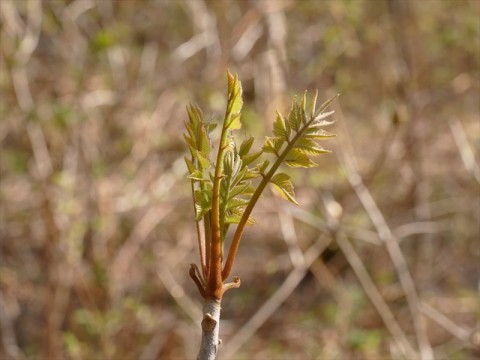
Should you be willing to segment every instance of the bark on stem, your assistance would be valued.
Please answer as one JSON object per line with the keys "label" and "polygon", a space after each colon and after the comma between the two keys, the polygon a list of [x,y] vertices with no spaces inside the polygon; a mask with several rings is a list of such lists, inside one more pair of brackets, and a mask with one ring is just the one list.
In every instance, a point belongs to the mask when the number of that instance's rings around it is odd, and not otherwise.
{"label": "bark on stem", "polygon": [[202,337],[200,350],[196,360],[215,360],[218,351],[219,341],[219,331],[221,307],[221,303],[215,299],[207,298],[205,301],[203,310],[202,331]]}

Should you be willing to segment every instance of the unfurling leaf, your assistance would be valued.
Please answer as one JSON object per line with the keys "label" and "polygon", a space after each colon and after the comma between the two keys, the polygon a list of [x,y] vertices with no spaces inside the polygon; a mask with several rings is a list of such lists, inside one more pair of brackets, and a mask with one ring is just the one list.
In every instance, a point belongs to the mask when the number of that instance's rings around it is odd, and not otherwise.
{"label": "unfurling leaf", "polygon": [[224,175],[230,177],[236,177],[239,171],[242,167],[242,161],[239,156],[239,155],[235,153],[232,151],[228,151],[225,156],[224,161]]}
{"label": "unfurling leaf", "polygon": [[272,177],[271,182],[281,197],[297,205],[298,205],[294,197],[295,197],[293,185],[290,180],[290,178],[287,174],[283,173],[278,173]]}
{"label": "unfurling leaf", "polygon": [[189,148],[192,158],[190,159],[184,158],[190,174],[189,177],[193,180],[200,181],[204,181],[203,174],[203,169],[208,169],[210,165],[209,157],[210,151],[210,141],[208,135],[209,131],[207,129],[208,125],[204,121],[202,112],[196,105],[190,104],[187,109],[189,120],[186,124],[187,134],[184,135],[185,140]]}
{"label": "unfurling leaf", "polygon": [[210,144],[208,136],[208,132],[206,126],[207,125],[204,121],[203,115],[199,107],[195,105],[191,104],[187,107],[187,111],[189,118],[190,122],[185,124],[190,138],[190,140],[186,139],[190,146],[197,150],[201,151],[204,156],[208,156],[210,149]]}

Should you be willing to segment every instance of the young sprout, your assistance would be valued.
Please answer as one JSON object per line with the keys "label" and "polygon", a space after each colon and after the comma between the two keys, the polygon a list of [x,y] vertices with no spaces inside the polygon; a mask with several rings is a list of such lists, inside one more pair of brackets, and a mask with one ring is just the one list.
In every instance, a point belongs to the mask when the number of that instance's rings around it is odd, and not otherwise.
{"label": "young sprout", "polygon": [[[232,132],[241,128],[240,116],[243,104],[241,84],[237,76],[227,72],[228,88],[228,100],[215,163],[210,160],[211,145],[210,134],[216,125],[206,121],[199,107],[195,105],[187,106],[188,120],[185,125],[187,132],[184,136],[191,155],[185,159],[189,171],[195,215],[200,259],[200,269],[196,264],[192,264],[189,272],[204,300],[202,327],[202,339],[198,360],[215,359],[219,343],[220,304],[224,294],[228,289],[240,287],[240,280],[237,276],[231,283],[225,282],[232,270],[242,236],[246,226],[256,223],[250,214],[267,185],[271,184],[281,197],[297,205],[293,185],[288,174],[279,171],[281,166],[311,168],[319,165],[311,158],[330,152],[319,145],[318,141],[328,139],[335,136],[322,128],[334,122],[324,120],[334,113],[324,111],[339,95],[334,96],[316,108],[317,91],[307,109],[307,93],[305,92],[301,100],[294,99],[289,113],[286,117],[277,112],[272,136],[267,136],[260,151],[252,151],[254,138],[250,137],[237,146]],[[225,260],[224,253],[227,231],[231,225],[236,226]]]}

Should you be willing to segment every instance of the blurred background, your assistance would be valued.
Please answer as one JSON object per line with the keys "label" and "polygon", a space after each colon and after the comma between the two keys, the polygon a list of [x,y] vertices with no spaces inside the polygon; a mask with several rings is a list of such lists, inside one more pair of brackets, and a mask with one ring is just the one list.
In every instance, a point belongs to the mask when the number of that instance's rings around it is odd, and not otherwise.
{"label": "blurred background", "polygon": [[0,152],[0,359],[194,359],[200,342],[201,299],[188,275],[189,263],[198,262],[192,204],[183,157],[186,153],[183,137],[187,103],[198,102],[208,117],[221,121],[226,100],[226,69],[238,73],[243,85],[245,103],[239,139],[254,133],[258,149],[273,126],[275,108],[286,114],[293,95],[318,89],[320,101],[340,92],[341,96],[334,105],[336,124],[328,130],[338,135],[323,145],[334,152],[319,158],[319,168],[291,170],[300,207],[293,206],[267,191],[253,214],[260,224],[247,228],[232,275],[241,276],[243,286],[227,293],[223,303],[220,359],[479,359],[480,170],[475,158],[480,147],[480,2],[476,0],[332,0],[241,0],[145,1],[79,0],[1,0],[0,5],[1,55]]}

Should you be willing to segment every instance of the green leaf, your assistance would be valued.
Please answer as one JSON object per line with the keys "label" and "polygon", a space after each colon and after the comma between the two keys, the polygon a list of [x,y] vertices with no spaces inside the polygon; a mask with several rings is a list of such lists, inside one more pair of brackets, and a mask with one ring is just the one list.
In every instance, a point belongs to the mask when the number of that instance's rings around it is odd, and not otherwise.
{"label": "green leaf", "polygon": [[322,129],[313,128],[309,128],[304,136],[305,138],[309,139],[322,140],[334,137],[336,137],[336,134],[333,134],[326,131]]}
{"label": "green leaf", "polygon": [[317,164],[311,160],[308,156],[299,151],[295,149],[292,149],[287,156],[285,160],[286,164],[290,167],[300,167],[309,168],[318,166],[318,164]]}
{"label": "green leaf", "polygon": [[[237,208],[227,212],[226,219],[226,223],[229,224],[238,224],[242,218],[243,212],[242,210]],[[247,221],[247,225],[252,225],[258,222],[255,219],[250,216]]]}
{"label": "green leaf", "polygon": [[269,164],[269,160],[264,160],[262,163],[257,165],[256,168],[259,173],[264,173],[264,172],[268,166]]}
{"label": "green leaf", "polygon": [[204,158],[208,158],[210,151],[210,142],[207,130],[206,125],[203,120],[203,115],[199,107],[193,104],[187,105],[187,110],[189,121],[185,124],[188,134],[184,134],[184,138],[188,145],[193,157],[196,157],[197,152],[201,153]]}
{"label": "green leaf", "polygon": [[229,199],[231,199],[237,196],[247,196],[252,195],[255,189],[251,186],[249,182],[247,183],[239,184],[231,189],[229,195]]}
{"label": "green leaf", "polygon": [[310,126],[315,127],[321,127],[330,125],[336,122],[335,120],[328,121],[324,120],[326,118],[330,116],[335,113],[334,111],[331,111],[327,112],[318,114],[316,118],[315,118]]}
{"label": "green leaf", "polygon": [[247,155],[253,145],[254,139],[255,138],[251,137],[243,141],[241,145],[238,154],[239,152],[240,157]]}
{"label": "green leaf", "polygon": [[317,129],[322,127],[329,126],[335,123],[337,121],[333,120],[331,121],[323,120],[319,120],[321,121],[314,122],[308,127],[312,129]]}
{"label": "green leaf", "polygon": [[290,134],[290,127],[287,129],[285,120],[279,112],[277,110],[277,114],[276,119],[273,126],[273,134],[280,138],[282,138],[286,140],[289,138]]}
{"label": "green leaf", "polygon": [[268,137],[266,137],[265,140],[262,150],[267,153],[275,153],[274,146],[272,140],[272,138]]}
{"label": "green leaf", "polygon": [[233,164],[234,160],[233,157],[234,157],[232,152],[228,152],[225,154],[224,161],[224,166],[223,171],[224,175],[229,176],[231,176],[233,172]]}
{"label": "green leaf", "polygon": [[294,197],[295,197],[293,185],[290,180],[290,178],[287,174],[283,173],[278,173],[272,177],[271,182],[274,186],[274,187],[280,195],[283,198],[297,205],[298,204]]}
{"label": "green leaf", "polygon": [[263,147],[263,151],[267,153],[273,153],[278,155],[280,151],[280,150],[284,143],[284,139],[277,137],[266,137],[265,142]]}
{"label": "green leaf", "polygon": [[210,142],[205,128],[202,123],[202,125],[198,132],[199,132],[197,141],[198,143],[198,148],[202,153],[204,156],[208,157],[208,156],[210,152]]}
{"label": "green leaf", "polygon": [[240,170],[245,168],[243,167],[242,166],[242,161],[238,155],[239,154],[233,154],[232,156],[233,162],[233,166],[231,176],[235,178],[240,178],[239,181],[243,175],[242,172]]}
{"label": "green leaf", "polygon": [[336,94],[336,95],[324,102],[316,111],[314,116],[312,117],[316,118],[336,99],[339,97],[339,94]]}
{"label": "green leaf", "polygon": [[203,125],[204,123],[203,115],[200,108],[196,105],[194,104],[190,104],[187,106],[187,110],[188,116],[190,121],[191,129],[187,129],[192,137],[193,138],[195,138],[196,129],[197,129],[199,125]]}
{"label": "green leaf", "polygon": [[306,96],[307,92],[305,91],[303,96],[302,99],[300,107],[301,115],[301,119],[303,124],[306,124]]}
{"label": "green leaf", "polygon": [[250,200],[239,198],[235,198],[228,200],[226,210],[248,205],[249,201]]}
{"label": "green leaf", "polygon": [[194,172],[195,171],[195,167],[192,161],[186,157],[184,157],[186,164],[190,174]]}
{"label": "green leaf", "polygon": [[212,203],[211,194],[211,190],[205,189],[203,190],[199,190],[195,191],[195,201],[196,215],[197,221],[201,220],[201,219],[207,212],[211,210]]}
{"label": "green leaf", "polygon": [[228,147],[225,154],[224,161],[224,175],[231,176],[235,176],[242,167],[242,161],[239,156],[232,147]]}
{"label": "green leaf", "polygon": [[198,170],[194,170],[189,176],[186,177],[188,178],[199,181],[205,181],[207,180],[203,177],[203,173],[200,170],[196,169]]}
{"label": "green leaf", "polygon": [[237,213],[232,213],[234,214],[227,214],[225,218],[225,222],[228,224],[237,224],[239,223],[241,219],[241,215]]}
{"label": "green leaf", "polygon": [[190,137],[185,134],[183,134],[185,140],[189,148],[189,149],[193,154],[196,153],[197,149],[195,141]]}
{"label": "green leaf", "polygon": [[213,132],[218,125],[218,123],[214,122],[210,122],[206,124],[207,133],[209,134]]}
{"label": "green leaf", "polygon": [[189,123],[185,122],[185,126],[189,135],[190,138],[195,138],[195,131],[193,127],[195,125],[191,122]]}
{"label": "green leaf", "polygon": [[233,76],[228,70],[227,74],[228,84],[228,103],[227,107],[228,111],[232,116],[239,114],[241,110],[243,105],[242,94],[242,90],[241,83],[238,78],[238,75]]}
{"label": "green leaf", "polygon": [[303,154],[308,155],[319,155],[325,153],[330,153],[330,151],[322,148],[316,142],[311,139],[306,138],[302,138],[295,143],[294,149]]}
{"label": "green leaf", "polygon": [[[245,180],[246,173],[250,170],[246,167],[239,167],[235,172],[233,175],[233,178],[231,182],[231,186],[235,186],[241,182]],[[241,165],[241,159],[240,162],[236,164],[236,166]]]}
{"label": "green leaf", "polygon": [[232,130],[236,130],[240,129],[242,125],[240,119],[240,114],[235,114],[237,115],[232,115],[229,123],[227,127],[228,129]]}
{"label": "green leaf", "polygon": [[318,90],[316,90],[315,94],[311,102],[310,107],[310,117],[313,118],[315,113],[316,103],[318,95]]}
{"label": "green leaf", "polygon": [[210,210],[207,210],[203,208],[197,203],[195,203],[196,220],[197,222],[201,220],[202,220],[203,216]]}
{"label": "green leaf", "polygon": [[242,157],[243,165],[244,166],[246,166],[250,164],[256,160],[263,152],[264,151],[260,151],[255,153],[247,155],[246,155]]}
{"label": "green leaf", "polygon": [[210,160],[204,156],[201,152],[197,150],[196,155],[197,160],[198,158],[199,165],[202,169],[206,169],[210,167]]}
{"label": "green leaf", "polygon": [[256,169],[254,170],[246,168],[244,169],[246,170],[245,174],[242,179],[245,180],[247,180],[259,177],[261,175]]}
{"label": "green leaf", "polygon": [[299,105],[296,100],[296,98],[294,98],[292,105],[292,107],[288,116],[288,121],[291,128],[297,132],[298,132],[300,128],[302,123],[302,119],[301,110]]}

